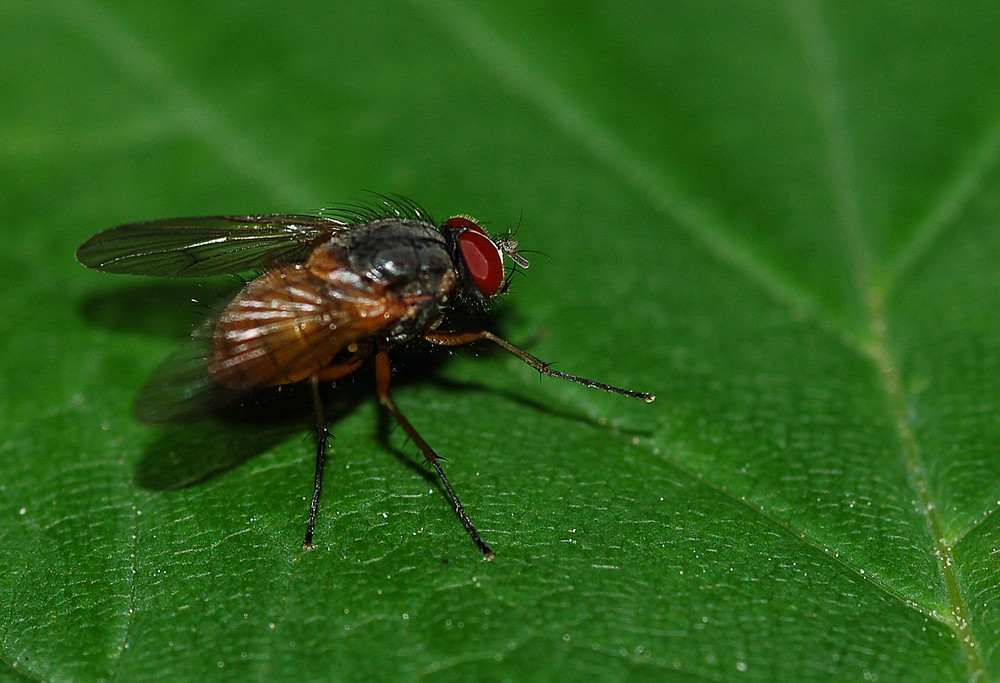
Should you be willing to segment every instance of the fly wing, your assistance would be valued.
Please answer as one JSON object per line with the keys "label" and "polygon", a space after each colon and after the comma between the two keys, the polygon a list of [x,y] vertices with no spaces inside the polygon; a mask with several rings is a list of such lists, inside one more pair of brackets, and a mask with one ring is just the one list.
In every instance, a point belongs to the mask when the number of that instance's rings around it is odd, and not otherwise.
{"label": "fly wing", "polygon": [[352,342],[360,342],[399,320],[408,306],[376,290],[370,282],[348,271],[335,271],[320,277],[299,263],[269,272],[251,282],[220,314],[197,329],[187,345],[171,356],[140,393],[135,406],[136,415],[145,422],[158,423],[199,419],[257,389],[301,381],[315,375],[325,376],[323,371],[349,353]]}
{"label": "fly wing", "polygon": [[229,389],[214,381],[207,369],[207,359],[211,351],[216,321],[213,317],[197,327],[189,338],[164,361],[142,389],[134,402],[133,411],[137,418],[146,423],[157,424],[192,422],[203,419],[239,402],[248,392]]}
{"label": "fly wing", "polygon": [[347,221],[327,216],[272,214],[257,216],[219,216],[167,219],[121,225],[101,232],[88,239],[77,251],[77,259],[86,266],[106,272],[171,277],[195,277],[244,272],[304,260],[315,246],[334,233],[351,228]]}

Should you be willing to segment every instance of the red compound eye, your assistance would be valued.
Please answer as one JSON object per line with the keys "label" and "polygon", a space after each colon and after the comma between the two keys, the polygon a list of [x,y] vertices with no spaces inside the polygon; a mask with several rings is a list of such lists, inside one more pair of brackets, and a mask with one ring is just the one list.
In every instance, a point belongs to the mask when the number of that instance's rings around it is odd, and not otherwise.
{"label": "red compound eye", "polygon": [[445,224],[457,232],[457,242],[468,271],[480,292],[487,297],[492,297],[501,289],[504,276],[502,254],[497,246],[479,225],[472,220],[460,216],[451,218]]}

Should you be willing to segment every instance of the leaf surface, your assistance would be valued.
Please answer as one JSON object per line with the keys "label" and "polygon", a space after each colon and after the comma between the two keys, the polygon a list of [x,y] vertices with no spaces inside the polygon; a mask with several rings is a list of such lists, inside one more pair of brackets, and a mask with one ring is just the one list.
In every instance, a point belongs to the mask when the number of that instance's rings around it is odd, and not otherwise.
{"label": "leaf surface", "polygon": [[[997,507],[1000,503],[1000,173],[1000,16],[990,3],[793,2],[537,3],[388,2],[322,6],[255,2],[140,4],[103,0],[55,0],[0,7],[0,260],[5,276],[0,292],[0,667],[5,680],[422,679],[1000,680]],[[74,249],[92,234],[115,224],[174,216],[303,212],[364,198],[363,189],[411,196],[438,217],[471,213],[497,231],[520,224],[520,246],[541,252],[498,311],[497,328],[561,370],[657,394],[653,405],[538,377],[514,358],[485,350],[403,362],[395,400],[447,463],[450,478],[497,559],[484,564],[412,445],[378,415],[365,377],[339,387],[315,552],[300,551],[313,467],[310,402],[291,390],[276,420],[201,423],[158,431],[135,422],[128,407],[145,380],[234,281],[181,282],[95,273],[73,262]]]}

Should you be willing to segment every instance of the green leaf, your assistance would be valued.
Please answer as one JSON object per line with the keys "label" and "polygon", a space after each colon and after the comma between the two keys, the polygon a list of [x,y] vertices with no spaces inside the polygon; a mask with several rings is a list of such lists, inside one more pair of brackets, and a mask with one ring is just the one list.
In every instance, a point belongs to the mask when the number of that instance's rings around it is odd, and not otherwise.
{"label": "green leaf", "polygon": [[[1000,17],[993,3],[868,2],[624,3],[132,3],[110,0],[53,0],[0,6],[0,266],[0,614],[3,680],[203,680],[480,679],[999,680],[1000,332]],[[119,223],[167,216],[309,210],[364,199],[365,188],[410,196],[440,217],[468,212],[500,229],[519,224],[522,247],[540,251],[501,309],[497,329],[560,369],[659,395],[652,405],[545,378],[503,353],[459,353],[432,367],[411,359],[395,391],[398,405],[447,462],[448,475],[497,559],[483,563],[431,473],[368,398],[370,378],[340,389],[314,552],[299,549],[314,467],[309,404],[291,392],[282,419],[152,429],[131,418],[130,400],[204,310],[230,280],[194,284],[99,274],[74,263],[74,248],[92,233]]]}

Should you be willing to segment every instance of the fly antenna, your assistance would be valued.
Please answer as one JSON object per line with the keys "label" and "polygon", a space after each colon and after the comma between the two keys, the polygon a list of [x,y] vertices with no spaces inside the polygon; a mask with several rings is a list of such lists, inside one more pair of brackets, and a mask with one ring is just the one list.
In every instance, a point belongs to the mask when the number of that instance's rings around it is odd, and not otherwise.
{"label": "fly antenna", "polygon": [[508,238],[497,240],[496,244],[498,249],[512,260],[517,265],[524,269],[529,268],[530,262],[519,253],[517,249],[518,245],[517,241]]}

